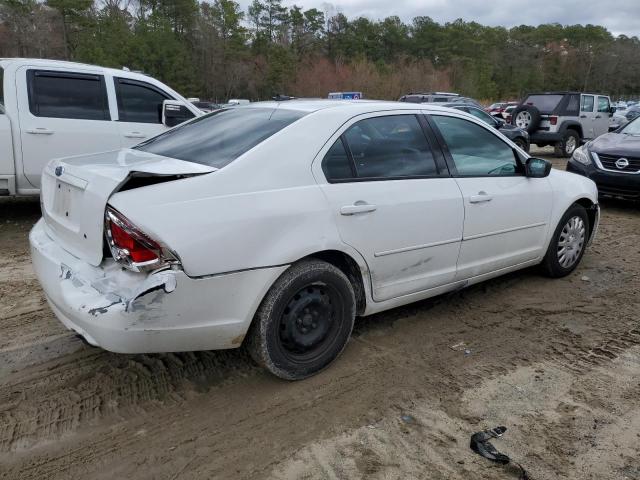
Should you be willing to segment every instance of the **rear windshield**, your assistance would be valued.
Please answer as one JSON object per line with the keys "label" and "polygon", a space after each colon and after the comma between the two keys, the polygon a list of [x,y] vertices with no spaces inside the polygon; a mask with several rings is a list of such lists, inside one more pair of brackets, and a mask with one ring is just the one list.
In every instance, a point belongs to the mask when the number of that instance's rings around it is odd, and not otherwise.
{"label": "rear windshield", "polygon": [[557,94],[559,95],[550,94],[552,95],[529,95],[522,104],[536,107],[541,113],[547,114],[552,113],[554,109],[558,106],[564,95]]}
{"label": "rear windshield", "polygon": [[139,144],[135,148],[143,151],[218,168],[222,168],[255,146],[287,126],[306,115],[306,112],[275,108],[247,108],[237,107],[217,111],[199,118]]}

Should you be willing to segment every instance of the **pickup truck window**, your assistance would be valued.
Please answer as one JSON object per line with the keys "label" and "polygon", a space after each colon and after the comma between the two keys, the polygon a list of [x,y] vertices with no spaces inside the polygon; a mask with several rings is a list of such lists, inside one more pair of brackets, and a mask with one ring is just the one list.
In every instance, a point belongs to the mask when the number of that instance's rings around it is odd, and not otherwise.
{"label": "pickup truck window", "polygon": [[279,108],[245,107],[222,109],[183,124],[144,142],[134,148],[159,155],[219,168],[223,167],[282,129],[304,116],[306,112]]}
{"label": "pickup truck window", "polygon": [[163,101],[171,98],[171,97],[152,85],[139,81],[121,78],[116,79],[118,109],[119,113],[119,120],[124,122],[147,123],[156,123],[158,124],[162,122],[162,109]]}
{"label": "pickup truck window", "polygon": [[110,120],[109,109],[104,77],[100,75],[61,72],[55,71],[28,70],[27,77],[30,110],[33,115],[40,117],[91,120]]}

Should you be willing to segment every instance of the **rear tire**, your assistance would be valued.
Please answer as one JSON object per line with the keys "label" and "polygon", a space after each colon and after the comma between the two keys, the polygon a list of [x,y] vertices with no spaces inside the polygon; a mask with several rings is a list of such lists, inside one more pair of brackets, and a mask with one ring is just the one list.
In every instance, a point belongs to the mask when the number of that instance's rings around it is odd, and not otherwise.
{"label": "rear tire", "polygon": [[555,144],[554,149],[556,155],[564,158],[568,158],[572,156],[575,149],[580,146],[580,138],[579,134],[574,130],[570,129],[565,132],[563,139]]}
{"label": "rear tire", "polygon": [[300,380],[320,372],[336,359],[346,346],[354,324],[356,303],[353,287],[346,275],[335,266],[317,259],[309,259],[294,264],[279,277],[261,303],[248,334],[249,353],[256,362],[278,377],[289,380]]}
{"label": "rear tire", "polygon": [[573,204],[564,214],[556,228],[552,237],[546,254],[541,264],[543,272],[548,276],[554,278],[558,278],[563,277],[571,273],[579,264],[585,251],[589,236],[590,229],[588,216],[585,208],[578,204]]}

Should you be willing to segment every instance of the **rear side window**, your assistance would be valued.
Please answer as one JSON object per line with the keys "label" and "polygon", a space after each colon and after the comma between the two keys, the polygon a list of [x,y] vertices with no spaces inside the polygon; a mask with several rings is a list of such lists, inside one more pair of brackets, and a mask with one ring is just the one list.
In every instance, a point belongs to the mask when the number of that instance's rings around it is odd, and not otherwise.
{"label": "rear side window", "polygon": [[515,154],[511,147],[485,128],[464,119],[438,115],[432,117],[437,127],[444,139],[459,176],[512,176],[518,174],[518,165],[516,161]]}
{"label": "rear side window", "polygon": [[162,122],[162,111],[163,101],[171,98],[165,93],[153,86],[144,82],[120,78],[116,78],[119,120],[124,122],[145,123],[154,123],[158,124]]}
{"label": "rear side window", "polygon": [[59,72],[53,71],[29,70],[27,74],[29,102],[30,111],[34,115],[40,117],[93,120],[110,120],[109,110],[104,77],[99,75]]}
{"label": "rear side window", "polygon": [[176,127],[139,145],[135,148],[147,152],[219,168],[223,167],[271,136],[304,116],[306,112],[275,108],[236,107],[217,111]]}
{"label": "rear side window", "polygon": [[606,97],[599,96],[598,99],[598,112],[604,113],[608,113],[610,110],[610,103],[608,98]]}
{"label": "rear side window", "polygon": [[529,95],[522,104],[536,107],[541,113],[546,114],[551,114],[558,105],[562,99],[564,95],[556,95],[553,94],[549,95]]}
{"label": "rear side window", "polygon": [[581,99],[581,111],[584,112],[593,112],[594,102],[594,97],[591,95],[583,95]]}
{"label": "rear side window", "polygon": [[342,136],[342,142],[338,141],[334,144],[323,160],[323,169],[329,181],[343,181],[347,179],[371,179],[436,176],[438,173],[432,151],[423,131],[415,115],[393,115],[362,120],[351,126]]}

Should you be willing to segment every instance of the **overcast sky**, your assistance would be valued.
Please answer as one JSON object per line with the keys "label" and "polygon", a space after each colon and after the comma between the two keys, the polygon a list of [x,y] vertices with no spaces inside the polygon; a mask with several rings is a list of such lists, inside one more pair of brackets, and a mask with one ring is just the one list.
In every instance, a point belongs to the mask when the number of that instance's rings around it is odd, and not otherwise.
{"label": "overcast sky", "polygon": [[[429,16],[441,23],[461,18],[468,21],[476,21],[482,24],[495,26],[536,25],[543,23],[578,24],[591,24],[604,26],[615,35],[640,36],[640,0],[447,0],[343,0],[328,2],[350,18],[364,16],[374,20],[396,15],[408,23],[415,16]],[[327,0],[284,0],[283,4],[289,6],[296,4],[306,9],[314,7],[326,12]],[[251,0],[240,0],[241,5],[246,8]]]}

